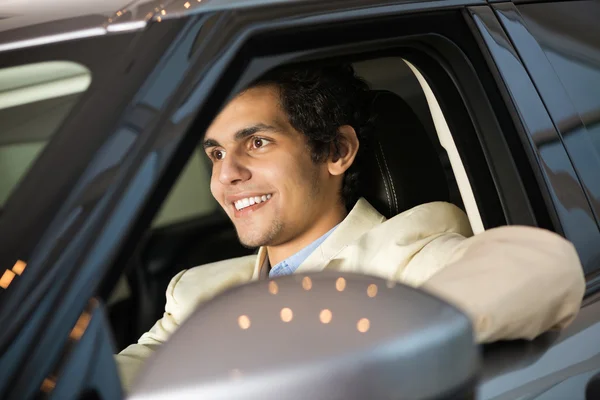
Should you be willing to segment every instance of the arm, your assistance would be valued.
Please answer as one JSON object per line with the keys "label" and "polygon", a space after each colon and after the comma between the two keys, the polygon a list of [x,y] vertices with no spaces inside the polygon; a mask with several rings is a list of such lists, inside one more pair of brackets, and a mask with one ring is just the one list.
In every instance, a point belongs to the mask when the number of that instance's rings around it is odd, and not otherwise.
{"label": "arm", "polygon": [[115,356],[124,389],[128,390],[141,367],[160,345],[166,342],[169,338],[195,309],[198,305],[211,299],[228,288],[251,281],[254,271],[256,255],[234,258],[208,264],[182,271],[173,277],[167,288],[165,312],[160,320],[147,332],[142,335],[136,344],[131,345]]}
{"label": "arm", "polygon": [[[531,339],[548,330],[564,328],[574,319],[579,310],[585,288],[585,282],[579,258],[572,244],[556,234],[541,229],[525,227],[502,227],[487,231],[467,239],[454,237],[449,240],[443,236],[433,241],[424,248],[429,256],[444,261],[440,269],[421,285],[423,289],[442,298],[455,305],[471,317],[478,342],[489,342],[505,339]],[[435,243],[441,240],[440,247]]]}

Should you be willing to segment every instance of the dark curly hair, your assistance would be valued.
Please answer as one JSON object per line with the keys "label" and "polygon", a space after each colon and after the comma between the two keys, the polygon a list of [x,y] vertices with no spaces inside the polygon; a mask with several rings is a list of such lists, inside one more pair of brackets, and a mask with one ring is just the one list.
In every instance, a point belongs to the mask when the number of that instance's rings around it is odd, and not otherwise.
{"label": "dark curly hair", "polygon": [[329,157],[331,148],[337,149],[340,136],[338,128],[343,125],[351,125],[356,132],[360,145],[355,160],[345,174],[341,189],[341,198],[348,210],[352,208],[358,199],[359,176],[361,168],[362,156],[366,146],[365,138],[369,136],[371,125],[369,90],[368,84],[356,75],[352,66],[345,64],[332,66],[285,66],[272,70],[251,84],[249,88],[259,86],[274,85],[279,89],[281,106],[286,113],[292,126],[297,130],[307,136],[312,160],[316,163],[323,162]]}

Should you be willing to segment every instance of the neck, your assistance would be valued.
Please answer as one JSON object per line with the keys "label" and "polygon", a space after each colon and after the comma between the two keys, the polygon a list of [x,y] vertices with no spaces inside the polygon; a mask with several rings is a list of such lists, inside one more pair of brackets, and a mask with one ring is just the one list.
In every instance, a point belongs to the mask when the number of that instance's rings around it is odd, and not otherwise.
{"label": "neck", "polygon": [[301,235],[284,243],[274,246],[267,246],[267,253],[270,265],[273,266],[293,255],[319,238],[341,222],[346,217],[347,212],[343,204],[325,215],[315,223],[305,232]]}

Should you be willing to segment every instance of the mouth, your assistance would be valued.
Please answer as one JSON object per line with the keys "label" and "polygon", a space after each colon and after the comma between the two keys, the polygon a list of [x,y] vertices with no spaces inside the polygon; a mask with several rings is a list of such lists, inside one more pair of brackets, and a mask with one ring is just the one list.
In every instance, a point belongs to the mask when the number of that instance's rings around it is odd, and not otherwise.
{"label": "mouth", "polygon": [[265,205],[271,198],[273,194],[263,194],[261,195],[251,196],[234,201],[232,204],[235,210],[235,217],[241,217],[247,215],[252,212],[255,211]]}

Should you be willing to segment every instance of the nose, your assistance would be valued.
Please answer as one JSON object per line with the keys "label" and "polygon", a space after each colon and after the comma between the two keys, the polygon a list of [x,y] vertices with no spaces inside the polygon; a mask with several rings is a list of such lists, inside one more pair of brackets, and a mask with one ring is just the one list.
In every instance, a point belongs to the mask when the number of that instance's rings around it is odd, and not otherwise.
{"label": "nose", "polygon": [[240,158],[232,154],[228,154],[220,163],[218,174],[218,178],[221,184],[226,185],[231,185],[248,180],[251,176],[250,170],[245,166]]}

